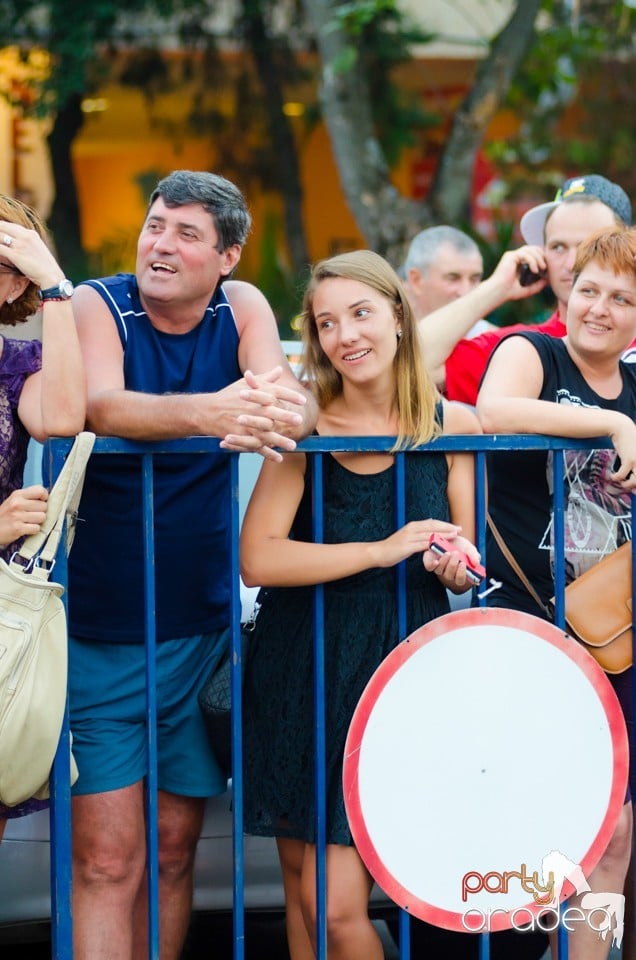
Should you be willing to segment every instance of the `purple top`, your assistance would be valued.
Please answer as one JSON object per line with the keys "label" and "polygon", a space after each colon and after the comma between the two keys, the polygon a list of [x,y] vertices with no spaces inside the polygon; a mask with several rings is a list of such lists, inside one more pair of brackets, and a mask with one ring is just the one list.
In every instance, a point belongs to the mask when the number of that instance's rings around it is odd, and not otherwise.
{"label": "purple top", "polygon": [[[12,492],[22,487],[29,435],[19,419],[17,409],[23,385],[27,377],[41,368],[42,347],[39,341],[24,341],[1,338],[3,345],[0,361],[0,502],[4,501]],[[43,808],[47,805],[46,801],[29,800],[15,807],[7,807],[0,803],[0,818],[5,819],[24,815]],[[0,550],[0,555],[7,559],[15,549],[16,544],[11,544]]]}
{"label": "purple top", "polygon": [[[29,434],[19,419],[17,410],[22,388],[27,377],[41,369],[42,346],[38,340],[24,341],[3,338],[3,346],[0,358],[0,502],[4,501],[11,493],[23,485],[23,475],[29,439]],[[0,556],[9,557],[15,548],[15,543],[0,550]]]}

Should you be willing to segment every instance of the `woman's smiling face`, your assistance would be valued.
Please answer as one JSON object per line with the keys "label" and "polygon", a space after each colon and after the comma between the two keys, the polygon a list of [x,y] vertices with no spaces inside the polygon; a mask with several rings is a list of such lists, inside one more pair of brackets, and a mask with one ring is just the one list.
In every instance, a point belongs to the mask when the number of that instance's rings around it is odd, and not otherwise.
{"label": "woman's smiling face", "polygon": [[601,353],[605,356],[616,353],[617,359],[636,336],[636,278],[633,273],[616,273],[593,260],[585,266],[573,285],[568,304],[567,320],[568,342],[579,349]]}
{"label": "woman's smiling face", "polygon": [[313,299],[313,313],[321,347],[336,370],[345,378],[359,382],[375,379],[392,367],[397,348],[399,324],[393,303],[368,285],[358,281],[344,278],[334,277],[324,279],[318,284]]}

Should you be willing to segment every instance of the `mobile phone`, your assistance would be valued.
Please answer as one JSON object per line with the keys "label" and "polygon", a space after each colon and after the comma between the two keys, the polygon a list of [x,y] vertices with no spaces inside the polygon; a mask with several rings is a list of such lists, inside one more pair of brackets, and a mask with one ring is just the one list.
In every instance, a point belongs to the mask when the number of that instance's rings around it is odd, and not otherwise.
{"label": "mobile phone", "polygon": [[479,585],[486,576],[486,569],[480,564],[476,564],[470,561],[466,553],[457,549],[454,545],[439,534],[431,534],[429,541],[429,549],[438,554],[442,555],[447,552],[456,552],[460,553],[460,557],[466,565],[466,571],[468,579],[475,585]]}
{"label": "mobile phone", "polygon": [[532,271],[528,263],[520,263],[518,270],[518,278],[521,286],[529,286],[540,280],[545,278],[547,275],[547,271],[541,271],[538,273]]}

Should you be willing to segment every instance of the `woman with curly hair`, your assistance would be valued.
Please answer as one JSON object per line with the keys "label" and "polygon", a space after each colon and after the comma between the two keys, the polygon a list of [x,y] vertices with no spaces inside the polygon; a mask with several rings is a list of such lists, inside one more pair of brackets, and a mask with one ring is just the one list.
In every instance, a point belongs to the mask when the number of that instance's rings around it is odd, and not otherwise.
{"label": "woman with curly hair", "polygon": [[[73,436],[84,428],[86,391],[83,367],[69,296],[72,289],[49,247],[45,227],[36,213],[18,200],[0,194],[0,325],[17,327],[42,308],[42,340],[22,340],[0,335],[0,555],[8,560],[23,537],[38,532],[46,516],[47,491],[42,485],[22,486],[28,443],[31,436],[41,442],[52,436]],[[0,803],[0,839],[4,831],[6,819],[24,815],[44,806],[44,802],[31,800],[14,807],[7,807]]]}

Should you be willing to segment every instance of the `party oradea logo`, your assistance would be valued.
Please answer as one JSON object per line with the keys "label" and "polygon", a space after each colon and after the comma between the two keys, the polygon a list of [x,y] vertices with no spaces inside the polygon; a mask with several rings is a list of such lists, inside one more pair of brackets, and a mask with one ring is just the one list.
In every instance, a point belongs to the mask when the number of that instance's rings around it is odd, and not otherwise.
{"label": "party oradea logo", "polygon": [[[462,916],[462,924],[468,932],[490,932],[493,916],[508,914],[511,927],[519,931],[538,930],[549,933],[561,925],[569,932],[575,932],[577,924],[585,923],[604,940],[611,932],[613,944],[620,948],[623,939],[625,898],[622,894],[592,891],[580,865],[571,860],[558,850],[553,850],[542,858],[541,869],[531,871],[524,862],[518,870],[481,872],[469,871],[462,878],[462,901],[468,905]],[[497,906],[496,897],[513,891],[515,883],[532,897],[533,903],[544,910],[523,906],[508,910]],[[581,898],[578,905],[569,906],[560,902],[561,894],[566,880]],[[493,905],[485,910],[470,905],[470,898],[480,893],[482,904],[484,893],[492,896]]]}

